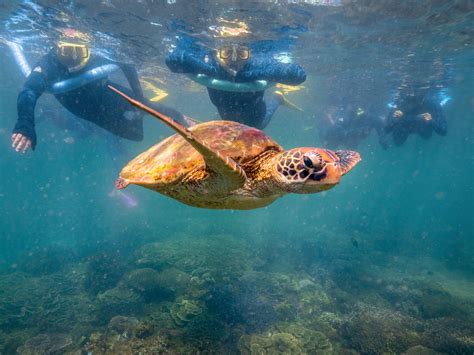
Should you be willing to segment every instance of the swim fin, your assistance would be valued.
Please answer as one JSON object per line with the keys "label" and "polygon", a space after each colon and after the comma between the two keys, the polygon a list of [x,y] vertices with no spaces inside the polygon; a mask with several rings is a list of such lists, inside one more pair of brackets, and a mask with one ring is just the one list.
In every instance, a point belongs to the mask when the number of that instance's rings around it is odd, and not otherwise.
{"label": "swim fin", "polygon": [[274,92],[278,99],[280,100],[281,104],[298,111],[303,112],[304,110],[286,98],[283,92],[277,90],[277,91]]}
{"label": "swim fin", "polygon": [[152,92],[154,96],[150,99],[149,100],[149,101],[154,102],[158,102],[162,100],[168,96],[168,93],[163,89],[161,89],[151,82],[152,81],[142,79],[141,81],[145,89]]}

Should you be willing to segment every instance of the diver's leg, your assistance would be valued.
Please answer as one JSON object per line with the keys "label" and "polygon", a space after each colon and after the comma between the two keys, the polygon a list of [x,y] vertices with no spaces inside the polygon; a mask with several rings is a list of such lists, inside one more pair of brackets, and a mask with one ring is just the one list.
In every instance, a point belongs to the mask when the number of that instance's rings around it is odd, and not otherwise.
{"label": "diver's leg", "polygon": [[390,128],[386,127],[382,118],[383,117],[374,117],[374,118],[373,122],[372,120],[373,126],[378,136],[379,143],[385,151],[388,148],[389,144],[389,136]]}
{"label": "diver's leg", "polygon": [[388,130],[384,129],[377,130],[379,138],[379,143],[382,147],[384,150],[388,148],[389,147],[390,133]]}
{"label": "diver's leg", "polygon": [[[143,137],[143,132],[142,119],[143,113],[135,108],[129,105],[130,104],[114,93],[111,93],[114,95],[122,102],[119,107],[122,106],[122,110],[126,110],[124,113],[125,118],[129,121],[127,124],[121,123],[124,127],[125,130],[130,130],[130,134],[135,138],[127,138],[134,140],[141,140],[140,136]],[[144,103],[161,113],[186,126],[189,125],[184,115],[178,111],[163,104],[151,102],[147,99]],[[112,85],[129,96],[134,97],[130,90],[112,82]],[[126,138],[123,132],[118,135],[125,138]]]}
{"label": "diver's leg", "polygon": [[434,111],[432,114],[432,120],[433,130],[438,134],[442,136],[446,136],[448,129],[447,125],[447,121],[443,111],[441,107],[440,106],[439,111]]}
{"label": "diver's leg", "polygon": [[426,98],[425,104],[427,111],[432,117],[431,122],[432,127],[435,132],[440,135],[445,136],[447,133],[447,121],[444,112],[442,102],[447,97],[442,94],[443,100],[440,101],[440,97],[439,97],[441,93],[433,93],[433,94]]}
{"label": "diver's leg", "polygon": [[264,128],[268,125],[277,109],[283,104],[282,98],[278,95],[274,94],[270,97],[270,99],[265,101],[264,103],[266,107],[265,114],[263,117],[262,121],[259,128],[263,129]]}
{"label": "diver's leg", "polygon": [[407,130],[405,129],[398,129],[393,132],[393,138],[395,145],[399,146],[403,144],[406,140],[409,134]]}
{"label": "diver's leg", "polygon": [[139,141],[143,140],[144,136],[143,125],[143,117],[142,113],[135,110],[128,111],[124,112],[120,115],[112,117],[104,117],[104,119],[109,121],[109,122],[113,120],[112,124],[108,126],[108,130],[113,134],[120,137],[130,140],[135,141]]}
{"label": "diver's leg", "polygon": [[431,138],[432,134],[433,131],[431,126],[427,125],[426,126],[419,130],[419,134],[422,138],[427,139]]}
{"label": "diver's leg", "polygon": [[[143,113],[129,103],[111,90],[105,89],[102,95],[103,114],[99,117],[94,118],[93,122],[115,135],[133,141],[141,141],[143,138]],[[130,89],[121,87],[120,85],[113,83],[113,85],[128,94],[130,93]]]}
{"label": "diver's leg", "polygon": [[189,124],[184,115],[180,112],[163,104],[155,103],[149,101],[148,100],[147,105],[157,111],[169,117],[185,126],[188,126]]}

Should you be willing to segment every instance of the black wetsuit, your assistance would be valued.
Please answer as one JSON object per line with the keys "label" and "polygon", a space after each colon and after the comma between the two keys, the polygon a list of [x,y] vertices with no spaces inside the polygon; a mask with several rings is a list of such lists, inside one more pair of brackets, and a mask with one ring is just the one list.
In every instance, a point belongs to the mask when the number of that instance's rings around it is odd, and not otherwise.
{"label": "black wetsuit", "polygon": [[[395,145],[399,146],[404,143],[410,134],[417,134],[426,139],[430,138],[433,132],[443,136],[447,135],[447,122],[441,104],[434,94],[429,94],[424,96],[407,96],[389,112],[384,129],[384,133],[381,142],[382,146],[387,147],[387,141],[388,135],[392,134]],[[424,114],[431,114],[431,120],[426,120],[421,116]],[[395,111],[400,110],[404,114],[400,117],[396,117]]]}
{"label": "black wetsuit", "polygon": [[[252,82],[258,80],[264,80],[275,83],[279,83],[296,86],[306,81],[306,72],[297,64],[280,62],[263,50],[260,54],[258,48],[252,51],[253,55],[239,72],[233,77],[222,68],[215,58],[212,50],[197,45],[190,41],[181,41],[178,46],[166,59],[166,63],[170,70],[176,73],[205,74],[213,78],[242,83]],[[264,99],[264,91],[242,92],[233,92],[208,88],[209,97],[212,103],[217,107],[220,117],[225,120],[231,120],[262,129],[269,123],[280,102],[275,99],[266,103]]]}
{"label": "black wetsuit", "polygon": [[355,111],[348,110],[342,113],[341,117],[336,119],[326,130],[322,130],[321,132],[323,139],[325,145],[329,147],[334,148],[341,146],[348,149],[353,149],[357,148],[361,141],[367,138],[373,129],[379,132],[378,120],[366,113],[362,113],[358,115]]}
{"label": "black wetsuit", "polygon": [[[106,78],[100,78],[75,89],[55,95],[57,99],[65,108],[78,117],[94,123],[115,135],[129,140],[138,141],[143,140],[143,125],[142,114],[116,93],[109,89],[106,85],[111,84],[138,100],[143,101],[143,95],[136,70],[132,65],[114,62],[97,55],[93,56],[84,68],[76,72],[70,73],[67,68],[59,62],[55,53],[52,51],[42,58],[32,71],[18,97],[18,120],[12,133],[19,133],[31,139],[33,150],[36,144],[35,120],[34,111],[38,98],[56,82],[76,77],[87,71],[105,64],[115,64],[119,66],[129,83],[131,90],[111,82]],[[153,104],[156,109],[178,120],[182,117],[178,112],[160,105]]]}

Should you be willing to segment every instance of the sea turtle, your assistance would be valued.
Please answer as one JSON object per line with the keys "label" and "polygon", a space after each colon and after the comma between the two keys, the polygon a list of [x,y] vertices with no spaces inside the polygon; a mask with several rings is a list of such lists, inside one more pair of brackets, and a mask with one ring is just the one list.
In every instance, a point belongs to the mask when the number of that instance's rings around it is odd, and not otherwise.
{"label": "sea turtle", "polygon": [[137,156],[123,168],[116,182],[116,187],[121,190],[131,184],[139,185],[158,192],[191,206],[213,209],[252,209],[266,206],[287,193],[315,193],[332,188],[339,182],[340,178],[355,166],[360,160],[359,153],[351,151],[332,151],[327,149],[303,147],[286,150],[260,130],[233,121],[211,121],[197,124],[189,128],[129,97],[113,87],[108,86],[132,104],[159,119],[177,132]]}

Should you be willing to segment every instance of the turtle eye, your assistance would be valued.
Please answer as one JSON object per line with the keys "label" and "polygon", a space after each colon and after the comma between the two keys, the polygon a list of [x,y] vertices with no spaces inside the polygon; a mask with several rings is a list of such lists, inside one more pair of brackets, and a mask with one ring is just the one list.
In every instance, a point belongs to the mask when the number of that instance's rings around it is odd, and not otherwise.
{"label": "turtle eye", "polygon": [[309,157],[305,156],[303,158],[304,165],[308,168],[313,168],[313,163],[311,159]]}

